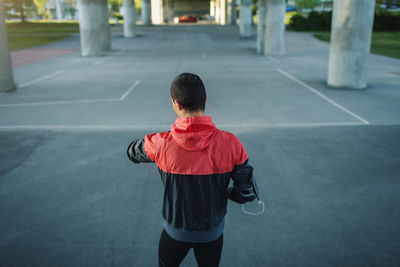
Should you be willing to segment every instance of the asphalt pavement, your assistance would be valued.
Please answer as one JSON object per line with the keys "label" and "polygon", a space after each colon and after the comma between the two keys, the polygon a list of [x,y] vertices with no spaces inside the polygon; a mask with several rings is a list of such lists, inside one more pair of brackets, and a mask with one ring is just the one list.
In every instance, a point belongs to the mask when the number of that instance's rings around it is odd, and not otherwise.
{"label": "asphalt pavement", "polygon": [[[17,91],[0,95],[0,266],[157,266],[157,246],[162,227],[161,205],[163,188],[156,166],[152,164],[133,165],[126,156],[126,149],[130,142],[149,133],[168,130],[176,118],[169,99],[169,86],[174,77],[182,72],[194,72],[203,79],[208,93],[206,113],[212,117],[218,128],[235,133],[242,141],[250,158],[266,208],[262,215],[252,216],[243,213],[240,204],[229,203],[224,234],[224,246],[220,266],[399,266],[400,262],[400,114],[400,60],[371,55],[368,62],[369,86],[365,90],[333,89],[326,86],[329,46],[306,33],[286,33],[286,55],[267,57],[256,55],[254,38],[239,38],[238,27],[225,26],[154,26],[138,28],[138,37],[124,38],[117,28],[113,34],[113,50],[97,58],[83,58],[75,52],[14,68]],[[79,49],[79,36],[73,36],[67,40],[44,46],[43,49]],[[192,251],[181,266],[196,266]],[[255,205],[246,208],[255,211]]]}

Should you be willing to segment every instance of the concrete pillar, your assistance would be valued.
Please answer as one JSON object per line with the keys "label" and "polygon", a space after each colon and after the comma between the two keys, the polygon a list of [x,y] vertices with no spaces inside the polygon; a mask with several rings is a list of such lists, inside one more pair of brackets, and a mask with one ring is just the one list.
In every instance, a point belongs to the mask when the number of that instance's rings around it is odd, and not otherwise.
{"label": "concrete pillar", "polygon": [[359,89],[367,87],[366,60],[370,50],[373,21],[374,16],[375,0],[335,0],[333,9],[331,35],[328,75],[328,85],[334,87],[345,87]]}
{"label": "concrete pillar", "polygon": [[221,20],[221,16],[220,1],[222,0],[215,0],[215,22],[219,24]]}
{"label": "concrete pillar", "polygon": [[142,22],[143,25],[151,25],[151,1],[149,0],[142,0],[141,12]]}
{"label": "concrete pillar", "polygon": [[285,53],[284,35],[285,29],[284,19],[285,13],[285,0],[266,0],[266,5],[265,22],[264,45],[264,54],[275,55],[281,55]]}
{"label": "concrete pillar", "polygon": [[50,14],[49,14],[51,19],[57,19],[56,6],[56,0],[48,0],[46,8],[49,10]]}
{"label": "concrete pillar", "polygon": [[101,56],[103,49],[104,45],[103,43],[106,38],[103,27],[105,23],[104,14],[104,8],[102,4],[103,0],[78,0],[79,19],[80,25],[80,33],[81,51],[81,55],[85,57],[96,56]]}
{"label": "concrete pillar", "polygon": [[63,4],[63,0],[55,0],[56,4],[56,12],[57,20],[62,20],[63,18],[63,10],[64,12],[63,8],[64,6]]}
{"label": "concrete pillar", "polygon": [[8,38],[5,21],[4,4],[3,0],[0,0],[0,92],[9,91],[15,90],[14,80],[13,77],[13,73],[10,56]]}
{"label": "concrete pillar", "polygon": [[234,0],[230,0],[228,3],[228,24],[232,25],[236,25],[236,18],[237,20],[236,13],[236,1]]}
{"label": "concrete pillar", "polygon": [[164,20],[164,9],[163,0],[151,0],[151,14],[152,24],[163,24]]}
{"label": "concrete pillar", "polygon": [[173,22],[174,20],[174,16],[173,18],[174,12],[174,5],[173,0],[164,0],[164,22]]}
{"label": "concrete pillar", "polygon": [[252,1],[250,0],[241,0],[240,3],[240,8],[239,12],[240,20],[239,28],[241,37],[250,37],[252,34],[252,12],[251,7]]}
{"label": "concrete pillar", "polygon": [[123,0],[123,7],[124,23],[123,27],[124,37],[134,37],[136,34],[136,9],[134,0]]}
{"label": "concrete pillar", "polygon": [[257,9],[258,15],[257,34],[257,53],[262,54],[264,54],[265,27],[265,12],[266,14],[265,5],[265,1],[267,0],[258,0],[258,11]]}
{"label": "concrete pillar", "polygon": [[215,20],[215,2],[216,1],[212,0],[210,2],[210,17],[214,18]]}
{"label": "concrete pillar", "polygon": [[227,0],[220,0],[220,25],[226,25],[227,23]]}
{"label": "concrete pillar", "polygon": [[111,51],[111,32],[109,24],[109,17],[108,0],[103,0],[101,1],[103,13],[102,18],[103,18],[101,30],[102,30],[102,36],[101,40],[102,44],[102,50],[105,51]]}

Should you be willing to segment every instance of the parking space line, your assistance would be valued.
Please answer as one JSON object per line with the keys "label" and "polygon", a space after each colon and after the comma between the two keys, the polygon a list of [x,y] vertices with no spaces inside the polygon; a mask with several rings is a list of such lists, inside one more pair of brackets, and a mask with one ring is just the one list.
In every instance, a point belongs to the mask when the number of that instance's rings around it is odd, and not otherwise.
{"label": "parking space line", "polygon": [[231,78],[235,77],[252,78],[262,78],[269,77],[265,74],[203,74],[204,77],[209,78],[211,77],[216,78],[216,77],[221,78]]}
{"label": "parking space line", "polygon": [[100,59],[95,61],[94,60],[93,65],[98,65],[102,63],[103,61],[103,59]]}
{"label": "parking space line", "polygon": [[301,85],[312,92],[325,100],[340,109],[358,120],[359,120],[364,124],[369,124],[369,122],[360,116],[339,104],[312,87],[303,82],[292,75],[283,70],[279,68],[278,67],[277,71],[290,79],[295,82]]}
{"label": "parking space line", "polygon": [[39,78],[26,83],[24,83],[18,86],[18,88],[21,88],[26,87],[33,84],[38,82],[41,81],[52,78],[53,77],[61,74],[65,72],[66,71],[60,70],[58,71],[57,71],[53,73],[49,74]]}
{"label": "parking space line", "polygon": [[0,107],[18,107],[35,106],[50,105],[69,104],[77,104],[90,103],[107,102],[120,101],[120,99],[118,98],[107,98],[105,99],[87,99],[77,100],[57,101],[38,102],[24,103],[16,103],[0,104]]}
{"label": "parking space line", "polygon": [[219,127],[230,128],[294,128],[315,127],[329,127],[338,126],[336,127],[345,126],[357,126],[364,125],[364,123],[360,122],[326,122],[314,123],[310,122],[308,123],[282,123],[260,124],[230,124],[222,125]]}
{"label": "parking space line", "polygon": [[[171,125],[0,125],[0,131],[19,130],[115,130],[153,130],[170,129]],[[248,129],[255,128],[259,129],[278,128],[294,128],[317,127],[333,127],[356,126],[365,126],[365,124],[361,122],[326,122],[324,123],[288,123],[266,124],[226,124],[216,125],[220,129]]]}
{"label": "parking space line", "polygon": [[[62,82],[69,82],[73,81],[74,82],[78,81],[79,82],[86,81],[90,81],[90,79],[86,77],[75,77],[71,75],[67,75],[59,77],[57,78],[60,80],[62,80]],[[99,77],[94,77],[92,81],[95,82],[121,82],[122,79],[125,79],[123,78],[117,78]],[[101,74],[97,74],[100,76],[101,76]]]}
{"label": "parking space line", "polygon": [[119,99],[121,101],[123,101],[131,92],[136,86],[140,84],[140,80],[136,80],[131,86]]}
{"label": "parking space line", "polygon": [[280,62],[280,61],[276,59],[271,56],[267,56],[267,58],[277,64],[281,63]]}
{"label": "parking space line", "polygon": [[107,102],[122,101],[126,99],[126,98],[136,86],[140,84],[140,80],[136,80],[120,98],[115,98],[93,99],[70,100],[52,101],[41,102],[21,103],[12,103],[0,104],[0,107],[20,107],[33,106],[50,105],[71,104],[81,104],[90,103]]}
{"label": "parking space line", "polygon": [[153,130],[164,129],[166,130],[171,128],[171,125],[0,125],[0,131],[19,130],[114,130]]}
{"label": "parking space line", "polygon": [[125,52],[124,48],[123,50],[121,50],[117,52],[116,52],[112,55],[115,55],[113,56],[120,55]]}

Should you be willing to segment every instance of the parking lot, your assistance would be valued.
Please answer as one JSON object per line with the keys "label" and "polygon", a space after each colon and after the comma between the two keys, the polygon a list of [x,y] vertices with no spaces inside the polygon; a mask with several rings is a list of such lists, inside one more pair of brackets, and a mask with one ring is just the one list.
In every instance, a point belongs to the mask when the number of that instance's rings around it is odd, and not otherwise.
{"label": "parking lot", "polygon": [[[126,158],[126,149],[130,142],[149,133],[168,130],[176,118],[169,99],[169,86],[174,77],[183,72],[194,72],[203,79],[208,95],[206,113],[212,117],[217,127],[235,133],[242,141],[254,167],[262,198],[266,204],[265,214],[252,217],[243,213],[239,205],[230,202],[226,219],[221,266],[398,266],[400,259],[400,212],[398,206],[400,199],[400,67],[400,60],[371,55],[368,62],[369,85],[365,90],[333,89],[326,86],[329,46],[306,33],[286,33],[286,56],[263,57],[255,53],[255,38],[241,39],[235,26],[140,26],[137,38],[124,38],[117,28],[113,33],[113,50],[98,58],[82,58],[74,49],[79,48],[79,35],[41,48],[46,49],[71,49],[69,53],[14,68],[18,91],[0,94],[0,266],[156,266],[158,241],[162,228],[161,206],[163,189],[156,167],[151,164],[135,165]],[[182,266],[195,266],[194,256],[191,252]]]}

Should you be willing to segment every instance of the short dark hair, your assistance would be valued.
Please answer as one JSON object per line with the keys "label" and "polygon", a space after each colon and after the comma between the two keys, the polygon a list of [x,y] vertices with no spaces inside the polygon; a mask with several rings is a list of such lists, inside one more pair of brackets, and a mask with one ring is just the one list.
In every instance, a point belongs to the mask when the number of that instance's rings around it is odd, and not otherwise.
{"label": "short dark hair", "polygon": [[171,85],[170,92],[172,99],[177,101],[181,105],[183,109],[190,111],[196,111],[200,110],[204,111],[207,96],[205,88],[203,83],[199,76],[191,73],[182,73],[176,77],[173,81]]}

